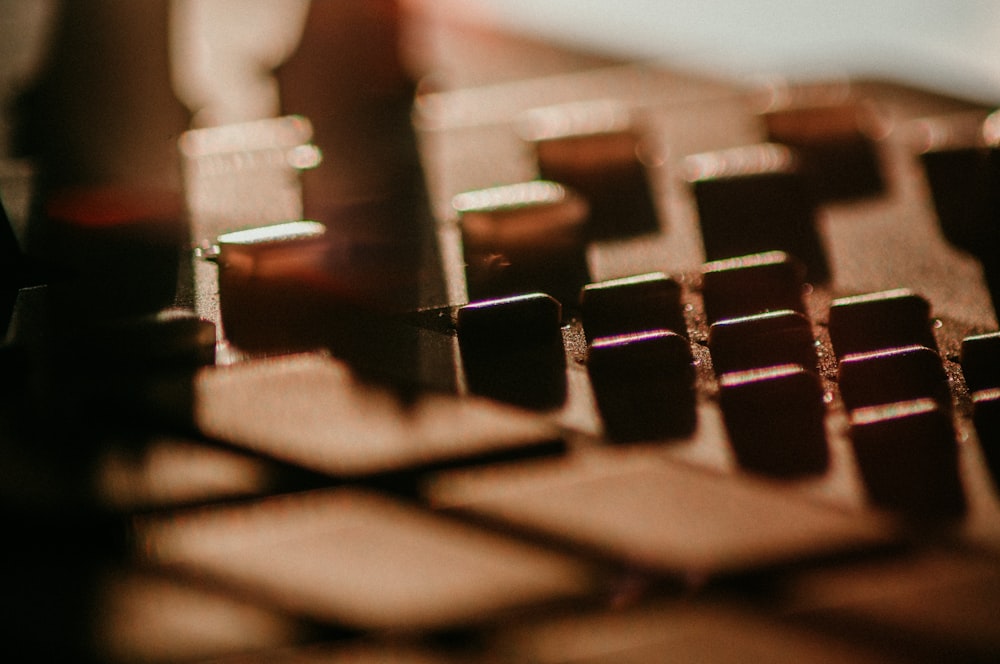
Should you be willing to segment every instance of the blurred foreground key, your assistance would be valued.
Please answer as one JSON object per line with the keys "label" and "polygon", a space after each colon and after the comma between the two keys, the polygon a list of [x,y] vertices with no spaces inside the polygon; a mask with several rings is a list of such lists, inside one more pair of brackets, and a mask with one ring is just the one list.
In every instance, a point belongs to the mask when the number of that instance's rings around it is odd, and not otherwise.
{"label": "blurred foreground key", "polygon": [[139,557],[149,564],[223,585],[231,591],[295,614],[349,628],[404,631],[435,629],[479,623],[504,612],[526,606],[586,595],[596,589],[594,570],[569,558],[438,516],[373,493],[351,489],[336,489],[277,497],[243,505],[223,506],[169,516],[140,519],[135,526]]}

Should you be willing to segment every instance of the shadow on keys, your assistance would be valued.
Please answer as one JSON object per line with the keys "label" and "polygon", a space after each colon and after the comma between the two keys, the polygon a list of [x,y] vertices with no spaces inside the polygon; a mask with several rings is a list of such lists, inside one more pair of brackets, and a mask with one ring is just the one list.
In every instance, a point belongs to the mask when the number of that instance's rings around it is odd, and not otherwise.
{"label": "shadow on keys", "polygon": [[[2,274],[13,311],[2,355],[4,400],[0,412],[3,502],[0,513],[11,546],[3,553],[4,614],[12,617],[11,634],[38,658],[76,659],[96,647],[102,659],[129,661],[136,652],[114,653],[116,634],[99,632],[109,619],[108,592],[137,580],[115,571],[130,551],[126,533],[130,513],[330,484],[322,475],[216,444],[155,421],[141,406],[148,385],[172,383],[172,408],[193,415],[197,407],[191,376],[215,363],[217,324],[193,313],[195,291],[217,285],[196,283],[191,257],[191,239],[177,147],[192,115],[176,98],[171,83],[168,1],[91,0],[58,4],[47,56],[37,77],[16,101],[16,155],[33,159],[39,170],[25,238],[25,265],[40,268],[45,284],[26,289],[19,247],[4,234],[4,255],[18,256],[17,269]],[[304,214],[324,230],[323,252],[288,253],[283,247],[222,249],[222,320],[233,342],[251,355],[324,348],[358,366],[360,373],[393,383],[422,383],[423,331],[397,321],[400,313],[445,301],[409,115],[412,87],[395,56],[395,3],[317,3],[312,7],[301,49],[280,72],[285,111],[311,116],[322,161],[304,176]],[[268,614],[281,628],[258,645],[276,645],[303,637],[300,622]],[[209,594],[246,617],[242,602],[192,587],[185,591],[202,610]],[[255,617],[233,627],[242,644],[255,645]],[[136,603],[163,580],[138,578],[141,592],[124,591]],[[438,335],[428,345],[453,364],[447,337]],[[432,375],[444,389],[453,389],[453,367]],[[192,656],[161,643],[157,654]],[[220,652],[216,643],[198,651],[197,656]],[[147,610],[164,596],[153,591]]]}

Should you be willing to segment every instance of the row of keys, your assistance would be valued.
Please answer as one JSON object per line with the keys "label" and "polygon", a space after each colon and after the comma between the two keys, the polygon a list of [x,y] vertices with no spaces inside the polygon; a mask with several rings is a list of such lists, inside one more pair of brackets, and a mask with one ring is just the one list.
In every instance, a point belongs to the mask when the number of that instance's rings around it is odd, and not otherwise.
{"label": "row of keys", "polygon": [[[895,290],[836,299],[829,309],[830,333],[839,364],[837,377],[841,396],[850,416],[850,433],[860,471],[873,503],[917,514],[961,512],[965,507],[957,472],[957,452],[951,418],[951,391],[933,335],[928,302],[910,291]],[[742,468],[767,475],[790,476],[825,472],[829,462],[823,389],[818,373],[815,336],[803,302],[804,284],[796,261],[780,251],[705,264],[703,275],[705,308],[737,313],[734,318],[718,317],[710,326],[708,344],[719,387],[719,401],[732,448]],[[680,284],[663,274],[656,273],[586,285],[581,294],[582,325],[588,342],[587,369],[607,434],[618,440],[646,440],[689,435],[696,426],[693,357],[683,320]],[[512,354],[497,351],[509,343],[513,329],[519,344],[543,338],[537,330],[547,329],[550,340],[555,340],[561,319],[557,301],[538,294],[475,303],[460,309],[458,333],[466,363],[485,334],[494,344],[483,357],[502,357],[508,366]],[[966,354],[980,372],[990,372],[980,354],[996,361],[975,338]],[[540,375],[538,363],[525,367],[520,379],[529,382]],[[978,394],[985,414],[994,401],[989,390]],[[749,296],[740,300],[741,286]]]}
{"label": "row of keys", "polygon": [[[469,298],[476,299],[534,291],[546,291],[561,299],[589,280],[583,253],[586,242],[654,232],[659,228],[650,186],[651,172],[662,168],[666,158],[650,144],[640,118],[619,102],[591,101],[535,109],[527,112],[518,124],[522,138],[533,151],[541,180],[461,194],[453,200],[462,232]],[[875,142],[883,133],[872,110],[839,90],[832,93],[782,94],[774,93],[759,115],[768,142],[687,156],[681,169],[696,199],[706,257],[712,260],[779,249],[802,258],[811,282],[826,281],[830,270],[814,223],[818,202],[869,196],[882,191],[881,164]]]}
{"label": "row of keys", "polygon": [[830,309],[830,336],[838,362],[838,386],[849,415],[849,434],[857,465],[870,500],[877,506],[896,510],[916,518],[950,517],[963,513],[967,505],[958,470],[958,449],[953,421],[950,386],[932,330],[929,302],[908,290],[901,289],[834,300]]}

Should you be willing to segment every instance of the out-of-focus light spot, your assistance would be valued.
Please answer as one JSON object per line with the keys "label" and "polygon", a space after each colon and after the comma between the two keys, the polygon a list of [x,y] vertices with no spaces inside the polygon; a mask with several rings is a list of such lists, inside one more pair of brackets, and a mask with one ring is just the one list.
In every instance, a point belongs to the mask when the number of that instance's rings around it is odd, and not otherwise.
{"label": "out-of-focus light spot", "polygon": [[315,168],[319,166],[323,159],[322,152],[319,147],[311,144],[297,146],[288,151],[287,156],[288,165],[299,170],[305,170]]}
{"label": "out-of-focus light spot", "polygon": [[785,146],[769,143],[735,148],[707,153],[692,155],[685,159],[685,175],[688,182],[723,177],[737,177],[762,173],[788,171],[794,166],[794,158],[792,152]]}
{"label": "out-of-focus light spot", "polygon": [[323,236],[326,231],[325,226],[319,222],[303,220],[231,232],[219,236],[218,241],[219,245],[258,245],[267,243],[313,239],[317,239]]}
{"label": "out-of-focus light spot", "polygon": [[485,211],[539,205],[560,203],[567,198],[567,190],[557,183],[546,181],[533,181],[462,193],[453,198],[453,208],[460,213],[476,211]]}
{"label": "out-of-focus light spot", "polygon": [[520,130],[523,137],[530,141],[540,141],[579,135],[625,132],[631,127],[631,117],[628,107],[616,100],[595,100],[597,101],[578,102],[536,109],[526,112],[520,123]]}

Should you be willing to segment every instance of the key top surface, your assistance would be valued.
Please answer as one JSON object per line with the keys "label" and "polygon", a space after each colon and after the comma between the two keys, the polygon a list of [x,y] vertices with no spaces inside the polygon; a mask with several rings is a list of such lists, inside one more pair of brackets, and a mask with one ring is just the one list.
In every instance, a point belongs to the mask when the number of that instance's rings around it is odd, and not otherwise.
{"label": "key top surface", "polygon": [[437,516],[373,493],[348,488],[277,497],[254,503],[141,520],[135,525],[139,559],[149,565],[209,579],[268,604],[296,614],[349,627],[408,630],[446,627],[480,621],[491,614],[527,605],[585,595],[594,588],[593,571],[572,559]]}
{"label": "key top surface", "polygon": [[710,326],[709,345],[713,367],[717,375],[728,372],[793,363],[813,371],[817,370],[816,346],[809,319],[799,312],[788,310],[779,310],[749,316],[719,320]]}
{"label": "key top surface", "polygon": [[684,336],[688,333],[681,305],[681,287],[677,282],[661,272],[656,272],[604,281],[585,285],[580,294],[580,304],[584,330],[588,340],[600,337],[659,329],[666,329]]}
{"label": "key top surface", "polygon": [[663,159],[654,154],[642,137],[643,130],[632,117],[628,108],[613,99],[532,109],[522,117],[520,134],[533,148],[541,177],[564,183],[581,192],[591,205],[587,226],[588,236],[596,239],[622,237],[654,232],[660,227],[647,169],[660,170]]}
{"label": "key top surface", "polygon": [[427,495],[434,506],[467,513],[593,551],[609,558],[668,575],[710,576],[885,544],[892,539],[892,531],[878,515],[846,513],[805,500],[786,489],[761,480],[718,476],[661,459],[655,451],[595,450],[589,454],[528,466],[513,466],[481,472],[443,474],[428,484]]}
{"label": "key top surface", "polygon": [[906,289],[892,290],[836,299],[831,304],[829,315],[830,337],[838,358],[851,353],[859,353],[915,344],[937,350],[937,344],[931,328],[929,303],[922,297]]}
{"label": "key top surface", "polygon": [[702,266],[703,280],[702,289],[706,316],[710,324],[723,319],[736,318],[776,310],[789,310],[806,313],[806,307],[804,302],[805,274],[803,267],[796,259],[782,251],[770,251],[709,262]]}
{"label": "key top surface", "polygon": [[694,189],[706,258],[713,260],[759,252],[782,250],[798,257],[807,265],[809,280],[824,281],[829,277],[829,268],[821,242],[815,227],[815,204],[798,169],[794,154],[786,147],[775,144],[759,144],[686,157],[687,178]]}

